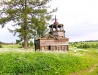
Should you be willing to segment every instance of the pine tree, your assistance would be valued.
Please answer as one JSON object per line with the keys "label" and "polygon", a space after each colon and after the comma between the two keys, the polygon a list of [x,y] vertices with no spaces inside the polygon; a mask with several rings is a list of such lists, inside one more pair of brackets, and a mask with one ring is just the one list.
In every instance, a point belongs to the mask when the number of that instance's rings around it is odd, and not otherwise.
{"label": "pine tree", "polygon": [[[8,29],[10,30],[10,31],[14,33],[15,36],[17,32],[18,34],[19,39],[20,37],[20,41],[24,41],[24,48],[27,49],[28,47],[28,45],[27,44],[30,39],[35,37],[37,34],[39,38],[41,36],[45,33],[45,31],[47,28],[47,21],[50,20],[52,15],[51,14],[57,10],[57,8],[55,9],[50,10],[52,11],[48,11],[48,8],[50,8],[47,4],[52,0],[2,0],[0,4],[1,9],[0,12],[0,26],[1,24],[3,28],[8,22],[14,22],[15,30]],[[19,27],[16,27],[17,26]]]}

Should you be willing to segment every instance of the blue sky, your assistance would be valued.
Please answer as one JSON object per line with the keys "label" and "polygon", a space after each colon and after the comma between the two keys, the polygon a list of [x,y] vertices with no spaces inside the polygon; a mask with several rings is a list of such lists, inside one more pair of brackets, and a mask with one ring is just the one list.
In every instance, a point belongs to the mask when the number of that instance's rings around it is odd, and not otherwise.
{"label": "blue sky", "polygon": [[[65,35],[65,36],[69,38],[69,41],[78,41],[93,40],[98,40],[98,0],[53,0],[50,2],[51,8],[53,8],[58,7],[58,11],[52,15],[55,15],[53,16],[54,18],[56,14],[59,23],[64,24],[64,28],[66,32]],[[9,34],[9,31],[5,29],[7,29],[7,27],[3,29],[0,28],[0,41],[7,42],[15,42],[15,41],[17,37],[13,36],[10,32]],[[8,25],[10,25],[9,23],[7,26],[9,27]],[[50,22],[53,23],[53,21]]]}

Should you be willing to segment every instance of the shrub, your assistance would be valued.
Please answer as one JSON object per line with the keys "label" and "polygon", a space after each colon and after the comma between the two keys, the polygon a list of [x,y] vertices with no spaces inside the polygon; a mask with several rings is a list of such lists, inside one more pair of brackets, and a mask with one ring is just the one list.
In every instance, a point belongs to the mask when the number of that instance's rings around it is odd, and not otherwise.
{"label": "shrub", "polygon": [[69,44],[73,46],[71,47],[83,48],[85,49],[90,48],[98,48],[98,43],[96,42],[76,42],[78,43],[74,42],[74,43]]}
{"label": "shrub", "polygon": [[34,46],[34,43],[31,41],[30,40],[29,46],[32,47]]}
{"label": "shrub", "polygon": [[0,43],[0,48],[3,48],[1,44]]}

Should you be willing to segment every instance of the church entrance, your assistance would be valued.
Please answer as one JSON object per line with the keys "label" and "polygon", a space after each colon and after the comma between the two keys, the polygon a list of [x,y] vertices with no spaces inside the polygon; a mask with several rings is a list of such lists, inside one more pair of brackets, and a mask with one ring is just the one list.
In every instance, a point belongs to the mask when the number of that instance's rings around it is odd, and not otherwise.
{"label": "church entrance", "polygon": [[48,46],[48,50],[51,50],[51,46]]}

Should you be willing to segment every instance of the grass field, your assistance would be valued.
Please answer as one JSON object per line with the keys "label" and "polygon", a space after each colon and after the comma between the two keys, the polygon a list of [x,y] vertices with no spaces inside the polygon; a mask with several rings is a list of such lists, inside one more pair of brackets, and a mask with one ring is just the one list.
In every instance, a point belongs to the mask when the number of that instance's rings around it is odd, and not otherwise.
{"label": "grass field", "polygon": [[[34,52],[34,50],[33,49],[27,50],[22,49],[18,48],[1,48],[0,51],[0,75],[98,75],[98,50],[94,49],[85,49],[71,48],[69,52]],[[76,50],[76,53],[74,53],[74,50]]]}
{"label": "grass field", "polygon": [[17,48],[22,47],[18,44],[11,44],[7,45],[2,45],[3,48]]}
{"label": "grass field", "polygon": [[[93,65],[89,68],[85,70],[77,72],[74,74],[72,75],[98,75],[98,49],[79,49],[81,50],[77,49],[77,53],[83,54],[85,58],[86,57],[87,57],[92,60],[91,61],[91,62],[94,61]],[[78,50],[79,50],[79,51],[78,52]],[[88,61],[88,60],[87,59],[87,61]]]}

